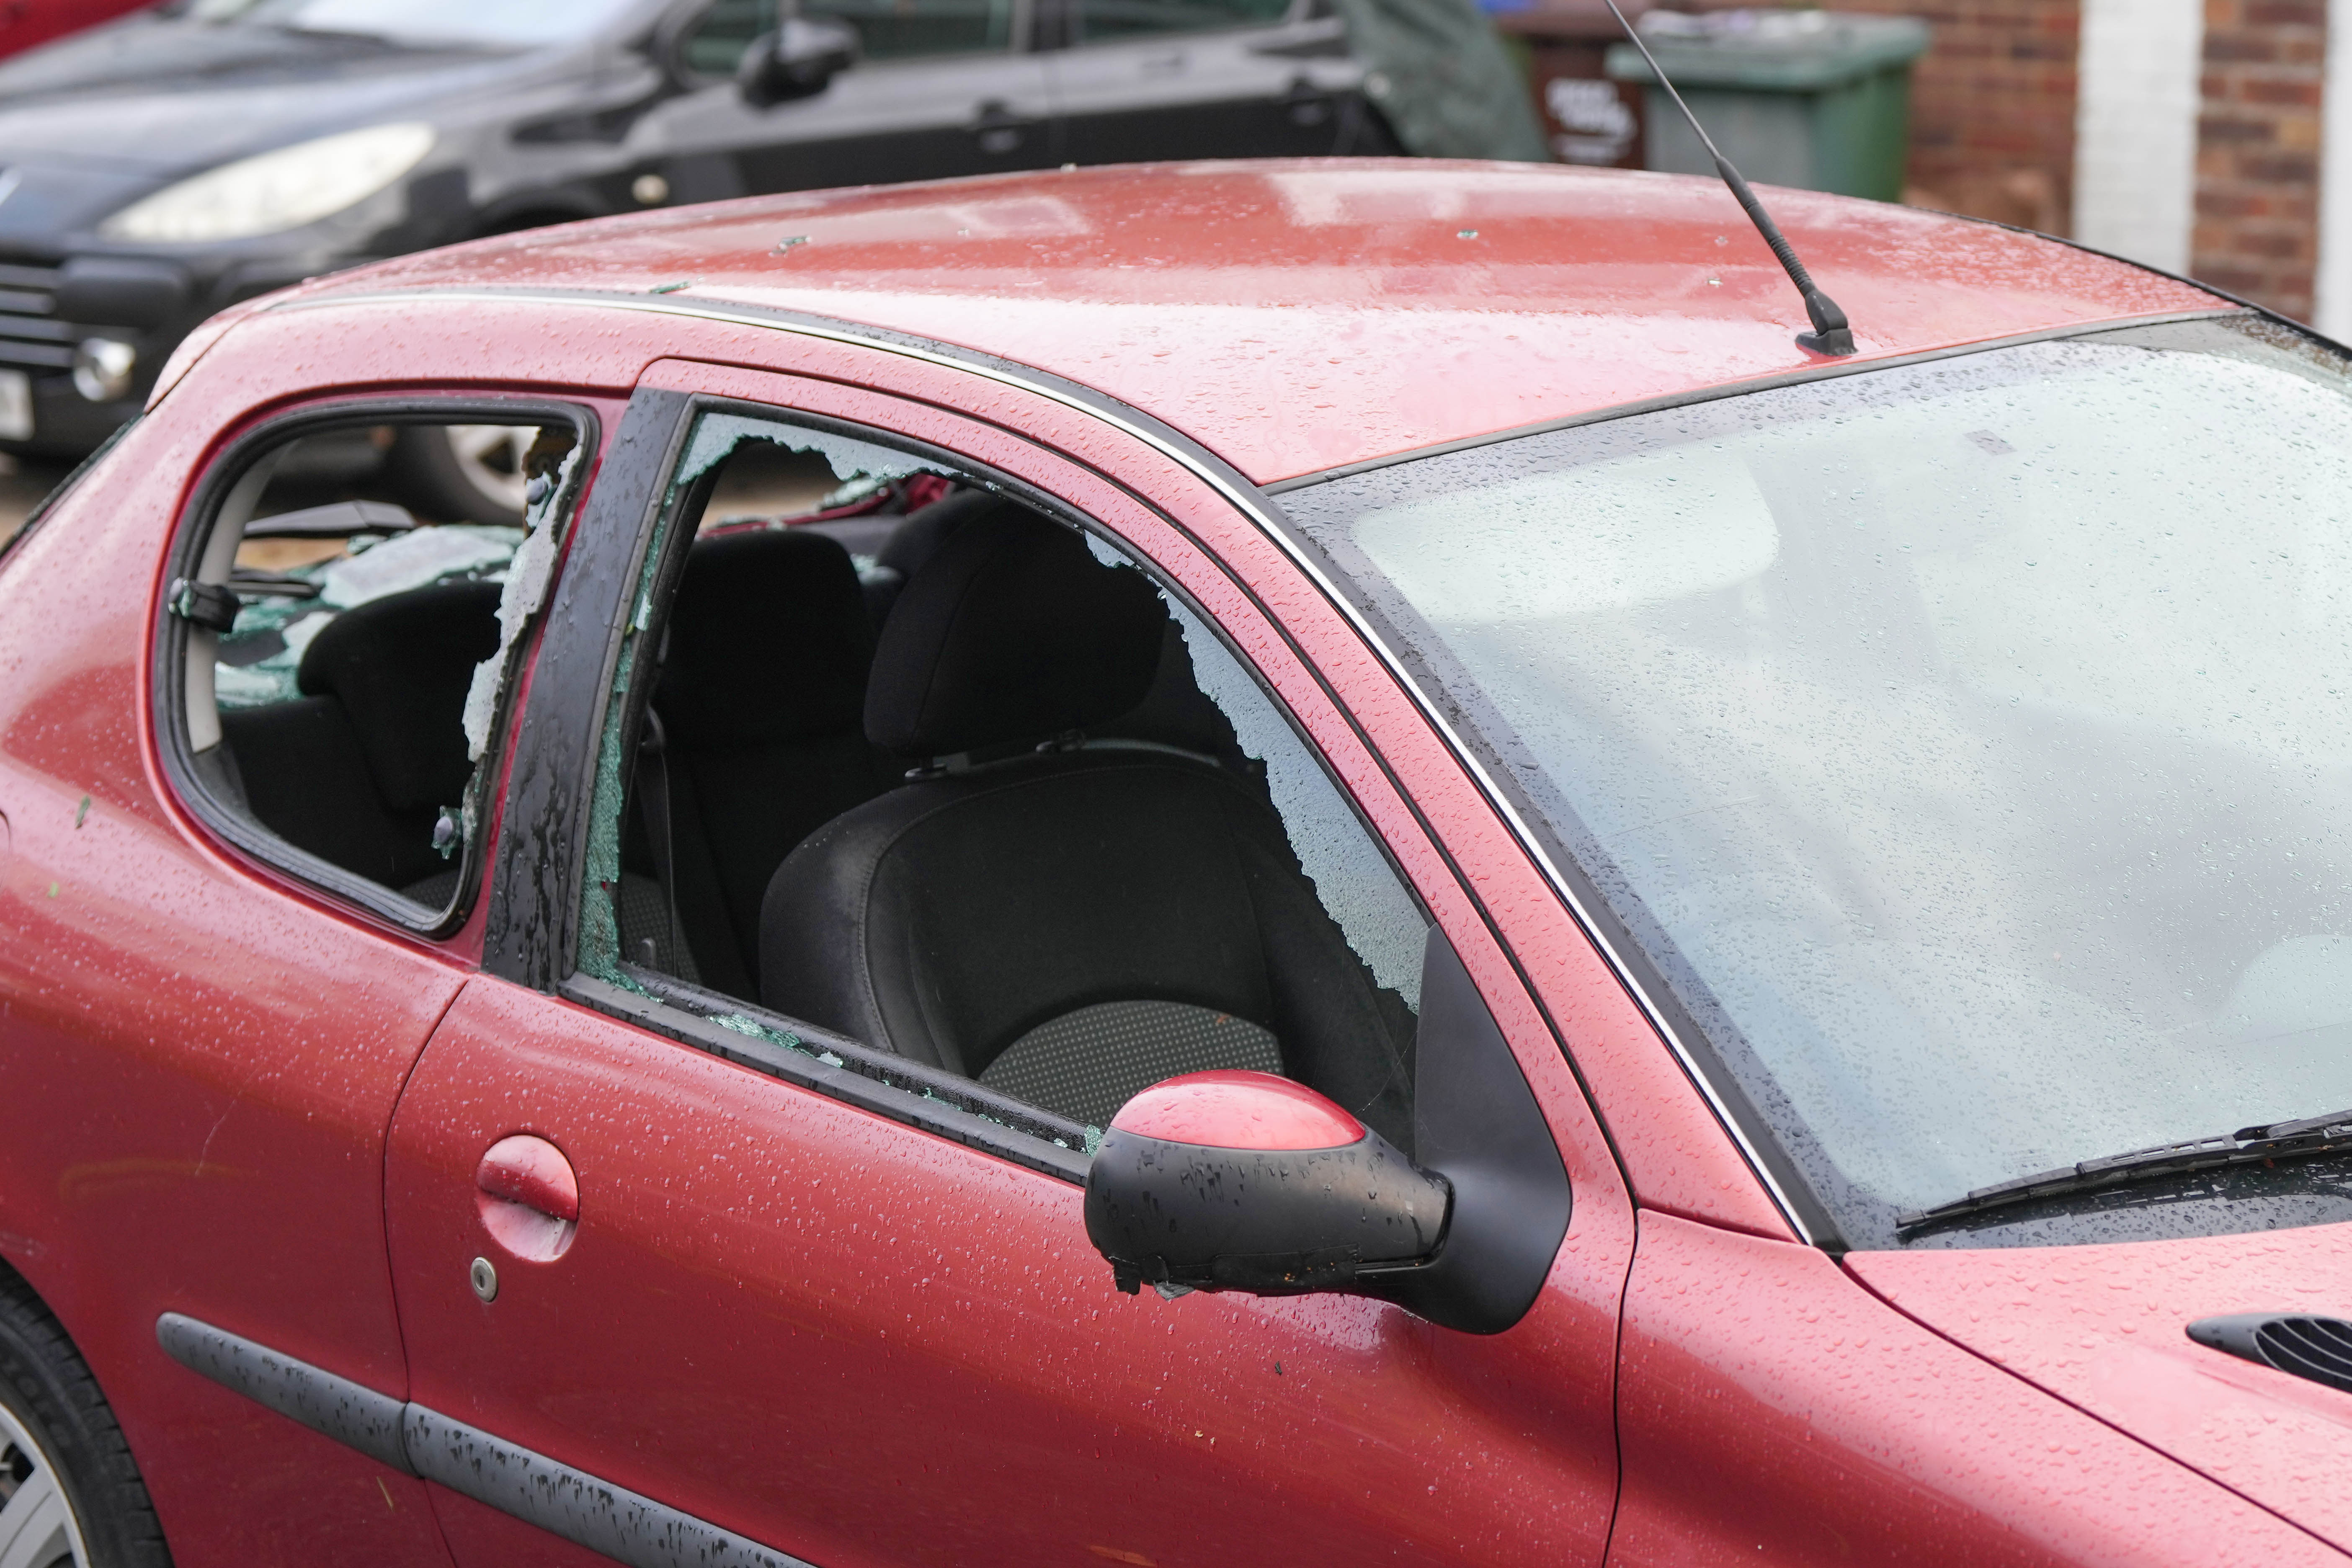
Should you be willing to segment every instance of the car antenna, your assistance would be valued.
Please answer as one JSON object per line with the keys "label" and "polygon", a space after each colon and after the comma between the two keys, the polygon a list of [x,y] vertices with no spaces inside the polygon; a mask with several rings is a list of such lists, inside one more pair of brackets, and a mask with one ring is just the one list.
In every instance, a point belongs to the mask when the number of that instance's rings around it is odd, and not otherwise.
{"label": "car antenna", "polygon": [[1783,234],[1737,168],[1722,154],[1615,0],[1607,0],[1609,8],[1712,157],[1717,171],[1777,257],[1803,300],[1813,331],[1799,337],[1800,345],[1831,356],[1853,355],[1857,350],[1844,311],[1818,287]]}

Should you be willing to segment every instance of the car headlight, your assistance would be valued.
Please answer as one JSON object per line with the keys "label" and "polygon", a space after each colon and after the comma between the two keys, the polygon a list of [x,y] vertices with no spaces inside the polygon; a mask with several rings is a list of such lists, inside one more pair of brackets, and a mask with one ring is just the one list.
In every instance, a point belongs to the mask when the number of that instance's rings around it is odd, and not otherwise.
{"label": "car headlight", "polygon": [[204,242],[239,238],[292,229],[342,210],[385,188],[417,165],[434,144],[433,129],[423,124],[394,124],[328,136],[221,165],[143,198],[106,219],[99,231],[109,237],[146,242]]}

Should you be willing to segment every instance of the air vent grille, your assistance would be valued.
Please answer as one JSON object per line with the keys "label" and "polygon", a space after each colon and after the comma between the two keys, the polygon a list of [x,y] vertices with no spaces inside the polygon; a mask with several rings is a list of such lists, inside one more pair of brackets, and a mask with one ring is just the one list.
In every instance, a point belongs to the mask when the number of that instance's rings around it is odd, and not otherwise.
{"label": "air vent grille", "polygon": [[2260,1312],[2203,1319],[2188,1326],[2187,1332],[2195,1342],[2345,1392],[2352,1392],[2352,1322],[2338,1318],[2277,1312]]}
{"label": "air vent grille", "polygon": [[55,295],[62,276],[60,269],[0,261],[0,365],[56,370],[71,366],[80,329],[57,318]]}

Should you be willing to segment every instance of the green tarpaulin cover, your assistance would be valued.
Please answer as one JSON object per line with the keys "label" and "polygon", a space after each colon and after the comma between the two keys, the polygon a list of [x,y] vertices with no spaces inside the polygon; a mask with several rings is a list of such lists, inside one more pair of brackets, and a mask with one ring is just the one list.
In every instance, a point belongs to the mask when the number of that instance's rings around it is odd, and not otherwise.
{"label": "green tarpaulin cover", "polygon": [[1407,151],[1421,156],[1551,162],[1524,81],[1485,15],[1469,0],[1333,0],[1348,26],[1356,52],[1370,66],[1365,89]]}

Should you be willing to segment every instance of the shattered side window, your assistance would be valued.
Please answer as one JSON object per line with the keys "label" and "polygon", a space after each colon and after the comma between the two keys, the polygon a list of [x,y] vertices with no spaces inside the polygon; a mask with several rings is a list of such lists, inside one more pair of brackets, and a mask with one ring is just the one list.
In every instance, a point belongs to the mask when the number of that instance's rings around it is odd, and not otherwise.
{"label": "shattered side window", "polygon": [[[862,602],[898,582],[898,574],[879,563],[880,548],[908,510],[946,493],[949,480],[935,467],[903,452],[828,431],[722,411],[699,415],[674,472],[644,563],[614,678],[613,695],[624,700],[635,681],[646,633],[656,621],[655,593],[662,562],[680,531],[703,541],[799,528],[842,543],[857,577]],[[624,959],[698,983],[709,977],[730,994],[751,995],[740,964],[714,940],[690,944],[674,905],[680,879],[704,892],[719,873],[699,855],[681,872],[670,852],[679,835],[677,813],[700,807],[684,761],[673,763],[657,696],[633,753],[625,743],[627,701],[610,704],[599,752],[575,964],[582,972],[628,989],[637,984],[621,966]],[[787,670],[760,671],[760,648],[752,647],[736,668],[746,679],[791,678]],[[873,629],[867,626],[866,645],[853,654],[860,688]],[[670,643],[666,629],[651,654],[659,661]],[[684,741],[700,739],[691,713]]]}
{"label": "shattered side window", "polygon": [[576,968],[602,1001],[726,1053],[760,1040],[772,1070],[839,1069],[1073,1152],[1092,1151],[1118,1106],[1150,1084],[1190,1071],[1238,1068],[1284,1074],[1319,1089],[1409,1151],[1412,1074],[1427,918],[1339,787],[1265,688],[1190,604],[1126,554],[976,477],[855,436],[744,415],[706,412],[688,435],[632,594],[601,744],[583,884]]}
{"label": "shattered side window", "polygon": [[436,914],[456,907],[483,816],[481,771],[523,631],[543,604],[579,487],[583,448],[573,425],[407,423],[331,427],[291,439],[262,454],[229,487],[193,568],[172,583],[170,607],[184,630],[189,763],[215,804],[270,837]]}
{"label": "shattered side window", "polygon": [[1241,755],[1260,769],[1289,843],[1325,910],[1381,985],[1397,994],[1416,1015],[1420,1005],[1421,973],[1429,923],[1356,815],[1297,735],[1224,646],[1181,604],[1170,600],[1167,608],[1181,629],[1199,689],[1233,726]]}

